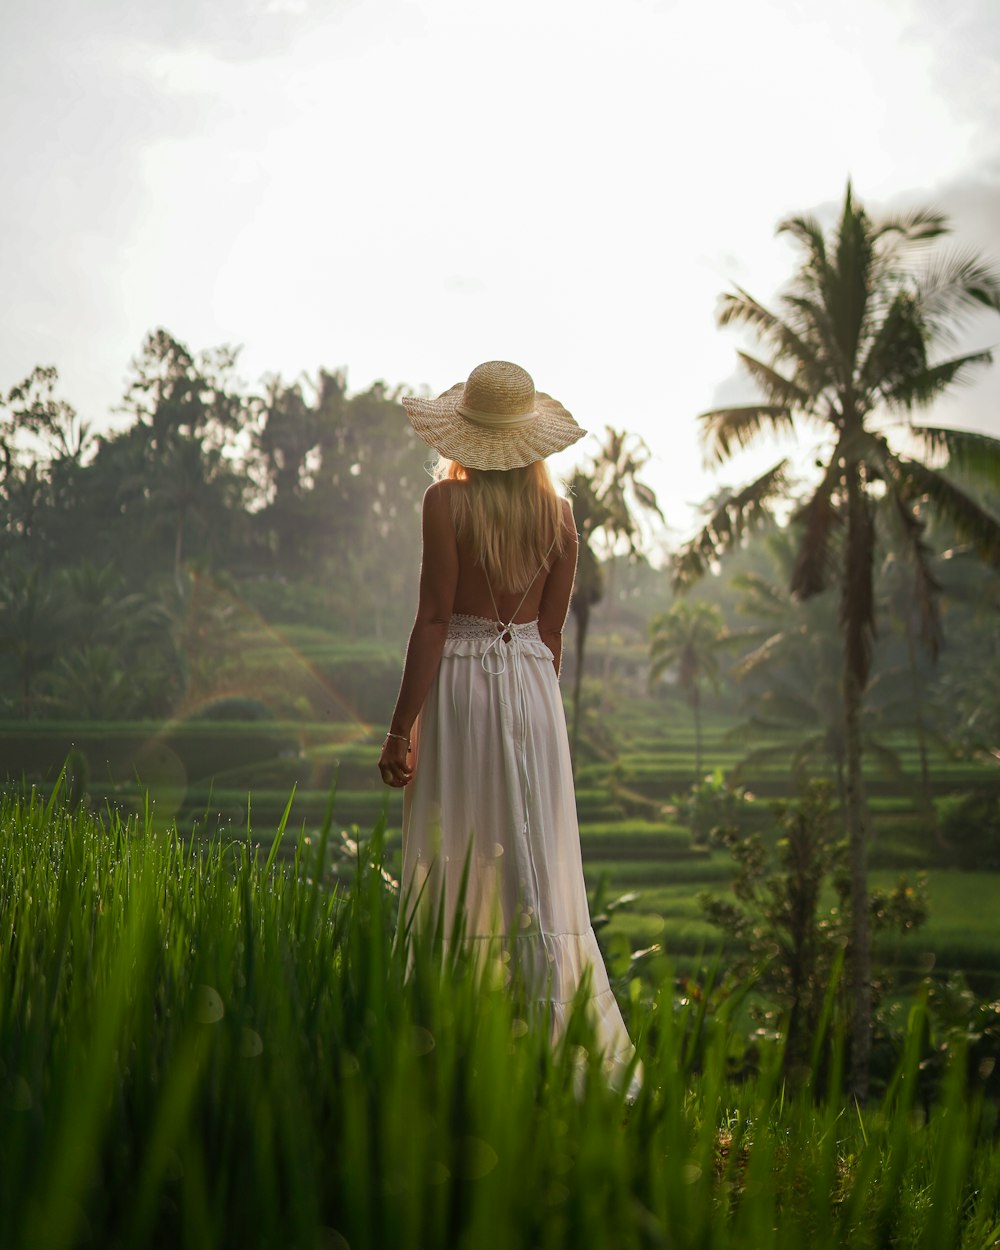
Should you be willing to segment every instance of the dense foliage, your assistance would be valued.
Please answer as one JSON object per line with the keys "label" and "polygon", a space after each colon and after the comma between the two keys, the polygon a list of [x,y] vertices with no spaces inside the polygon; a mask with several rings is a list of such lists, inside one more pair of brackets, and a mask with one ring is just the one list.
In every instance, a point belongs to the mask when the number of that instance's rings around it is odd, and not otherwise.
{"label": "dense foliage", "polygon": [[[237,378],[235,354],[222,348],[195,355],[161,329],[148,337],[128,377],[118,429],[96,436],[59,395],[56,370],[39,368],[0,400],[0,718],[113,721],[187,715],[220,703],[239,719],[271,712],[305,720],[354,713],[377,720],[392,697],[400,649],[411,619],[419,546],[417,518],[429,455],[402,418],[395,393],[380,385],[350,396],[342,372],[290,384],[271,377],[255,391]],[[905,555],[886,526],[874,570],[877,600],[888,623],[877,640],[864,720],[869,749],[891,770],[891,757],[879,752],[880,738],[905,723],[930,743],[982,754],[1000,741],[1000,656],[995,626],[1000,579],[972,557],[946,521],[927,524],[923,559],[930,579],[940,586],[946,641],[935,665],[921,639],[919,603],[908,590]],[[828,594],[803,604],[787,592],[793,558],[790,531],[763,532],[722,560],[721,574],[693,594],[717,606],[725,621],[711,707],[745,708],[748,759],[762,736],[784,733],[795,758],[810,767],[843,769],[843,743],[835,690],[836,610]],[[636,477],[645,462],[642,446],[611,430],[593,464],[573,478],[574,503],[584,537],[573,620],[592,627],[602,666],[579,690],[580,751],[584,759],[614,755],[607,729],[610,702],[646,694],[646,670],[635,651],[672,605],[664,574],[644,562],[639,517],[656,514],[656,500]],[[663,662],[664,678],[693,695],[684,665]],[[575,648],[567,648],[568,689],[577,688]],[[980,505],[996,512],[997,495],[980,486]]]}
{"label": "dense foliage", "polygon": [[0,400],[0,555],[6,572],[0,590],[0,713],[27,718],[65,714],[98,720],[163,715],[224,685],[217,670],[235,660],[228,636],[247,617],[298,619],[352,636],[400,639],[410,621],[419,555],[419,507],[429,456],[400,415],[395,395],[381,384],[349,397],[344,374],[321,372],[315,382],[272,379],[257,393],[236,378],[234,353],[223,348],[196,356],[161,329],[148,337],[133,367],[123,400],[124,426],[96,436],[57,395],[55,370],[38,369]]}
{"label": "dense foliage", "polygon": [[[875,569],[879,533],[891,528],[906,574],[897,580],[908,590],[923,641],[934,656],[941,642],[939,586],[932,573],[925,535],[928,512],[944,518],[979,557],[1000,568],[1000,518],[983,508],[960,479],[966,473],[994,486],[1000,478],[1000,440],[972,432],[907,423],[904,441],[893,427],[993,360],[989,350],[942,358],[970,313],[1000,312],[1000,272],[984,257],[936,252],[928,263],[926,246],[950,230],[944,215],[928,209],[874,220],[857,200],[849,183],[837,222],[827,231],[814,217],[789,217],[777,227],[797,244],[800,260],[793,276],[771,309],[740,288],[723,297],[719,325],[743,325],[753,332],[763,355],[739,354],[763,400],[702,413],[705,442],[721,462],[768,431],[792,431],[806,425],[825,441],[817,448],[820,481],[795,501],[796,546],[789,588],[802,601],[836,589],[840,640],[838,671],[843,730],[842,805],[849,846],[852,933],[849,968],[853,989],[853,1079],[859,1096],[866,1089],[872,1018],[871,965],[867,864],[870,836],[863,781],[863,699],[872,677],[872,653],[877,624]],[[699,574],[758,519],[772,496],[790,491],[783,460],[742,491],[720,503],[704,527],[676,558],[676,578],[681,585]]]}

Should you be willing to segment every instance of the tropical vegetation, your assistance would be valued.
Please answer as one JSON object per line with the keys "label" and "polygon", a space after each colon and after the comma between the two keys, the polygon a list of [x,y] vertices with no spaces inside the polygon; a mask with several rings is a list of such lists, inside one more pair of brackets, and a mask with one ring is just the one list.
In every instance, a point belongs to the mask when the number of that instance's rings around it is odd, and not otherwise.
{"label": "tropical vegetation", "polygon": [[[279,856],[284,820],[273,839],[195,840],[69,809],[58,792],[7,798],[0,807],[0,1056],[4,1110],[0,1140],[0,1240],[3,1245],[166,1247],[477,1247],[713,1246],[787,1250],[893,1245],[912,1250],[985,1250],[998,1236],[1000,1184],[995,1107],[966,1080],[968,1048],[922,1000],[909,1014],[894,1077],[878,1104],[858,1110],[838,1090],[844,1040],[834,1015],[823,1023],[831,1062],[825,1077],[807,1073],[798,1089],[782,1082],[782,1046],[765,1050],[753,1070],[734,1067],[735,999],[717,1000],[707,984],[665,982],[649,999],[617,984],[644,1069],[634,1103],[607,1077],[580,1000],[562,1038],[551,1047],[545,1018],[503,961],[476,966],[460,949],[395,929],[399,895],[383,861],[381,829],[349,843],[325,825],[316,840],[300,833],[290,860]],[[331,870],[346,855],[355,862],[349,885],[337,886]]]}
{"label": "tropical vegetation", "polygon": [[732,642],[725,630],[721,611],[717,605],[704,601],[677,600],[667,612],[655,616],[650,625],[650,680],[655,683],[669,671],[692,710],[695,751],[695,784],[703,777],[701,694],[703,682],[717,689],[720,681],[720,651]]}
{"label": "tropical vegetation", "polygon": [[588,467],[577,469],[570,482],[570,495],[579,537],[579,555],[571,609],[575,622],[575,647],[570,728],[571,753],[575,763],[578,756],[585,652],[592,611],[605,595],[606,572],[601,562],[601,544],[605,558],[619,545],[624,547],[628,556],[635,558],[643,545],[642,512],[662,518],[654,492],[637,477],[650,456],[642,440],[608,426],[604,442]]}
{"label": "tropical vegetation", "polygon": [[[251,785],[259,812],[278,814],[293,783],[309,821],[322,815],[324,788],[340,769],[342,820],[369,821],[379,804],[366,748],[393,697],[412,606],[417,508],[427,452],[410,442],[386,387],[350,397],[342,373],[246,388],[222,349],[197,355],[159,331],[144,346],[125,391],[133,421],[97,438],[58,395],[54,370],[38,370],[4,397],[0,426],[3,449],[0,610],[0,754],[9,779],[49,780],[72,749],[76,781],[93,805],[136,805],[138,782],[152,787],[158,823],[175,814],[185,827],[207,812],[239,822]],[[644,521],[657,513],[641,489],[645,452],[634,439],[608,431],[600,485],[619,543],[589,521],[573,621],[585,625],[586,653],[567,648],[564,682],[575,703],[580,816],[591,854],[628,876],[613,822],[641,821],[656,875],[668,868],[675,820],[699,840],[712,826],[716,794],[736,785],[787,797],[807,774],[844,773],[843,719],[837,712],[838,640],[834,589],[803,602],[787,590],[795,549],[795,527],[771,527],[723,555],[718,576],[702,580],[690,597],[715,605],[733,642],[714,659],[718,681],[699,684],[701,735],[686,729],[687,709],[675,710],[676,667],[649,689],[649,621],[673,610],[664,573],[645,559]],[[947,641],[935,664],[920,643],[919,616],[890,527],[880,523],[873,584],[884,622],[901,622],[876,638],[862,721],[870,791],[922,806],[920,844],[944,862],[971,862],[988,830],[1000,660],[993,624],[1000,582],[942,518],[927,517],[928,568],[939,583]],[[164,497],[147,498],[125,471],[134,456],[156,481],[154,437],[207,446],[201,506],[186,513],[177,574],[177,520],[159,517]],[[940,825],[935,814],[948,787],[976,818],[961,837]],[[366,508],[386,535],[359,560],[357,530]],[[987,513],[998,508],[991,486],[963,481]],[[732,497],[720,493],[705,515],[726,516]],[[582,517],[590,499],[582,470],[575,503]],[[984,762],[966,776],[948,752]],[[588,567],[601,595],[587,607]],[[742,524],[754,507],[752,491],[733,523]],[[336,467],[345,448],[353,458],[346,477]],[[630,760],[635,750],[648,753],[636,776]],[[724,787],[704,776],[725,768]],[[222,444],[225,474],[211,451]]]}
{"label": "tropical vegetation", "polygon": [[[869,682],[876,621],[875,570],[879,514],[906,562],[924,642],[934,652],[940,644],[939,585],[933,574],[925,533],[927,511],[936,512],[989,564],[1000,564],[1000,521],[963,484],[970,474],[995,487],[1000,480],[1000,442],[983,435],[913,423],[908,417],[992,359],[986,350],[941,358],[964,316],[984,308],[1000,312],[1000,274],[980,257],[962,254],[928,258],[927,246],[949,228],[941,213],[923,210],[874,222],[848,186],[838,221],[827,234],[813,217],[791,217],[779,226],[803,251],[801,265],[774,312],[742,289],[725,296],[719,324],[748,326],[765,348],[766,360],[742,351],[739,357],[764,396],[761,402],[712,410],[702,416],[704,440],[721,462],[766,431],[787,432],[802,423],[820,436],[821,478],[796,511],[797,551],[790,586],[804,600],[837,584],[842,642],[841,687],[843,701],[845,818],[850,850],[852,932],[849,964],[854,1006],[851,1058],[853,1087],[860,1098],[866,1091],[871,1037],[871,943],[867,889],[868,835],[862,777],[862,704]],[[784,461],[723,503],[677,559],[678,579],[691,580],[743,533],[772,497],[786,489]]]}

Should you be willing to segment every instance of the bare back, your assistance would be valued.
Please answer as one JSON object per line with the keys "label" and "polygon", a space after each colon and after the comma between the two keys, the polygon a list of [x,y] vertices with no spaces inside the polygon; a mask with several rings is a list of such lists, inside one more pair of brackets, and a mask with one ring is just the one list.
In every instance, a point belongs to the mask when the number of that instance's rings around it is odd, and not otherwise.
{"label": "bare back", "polygon": [[[524,623],[538,619],[541,627],[553,632],[561,630],[566,617],[575,574],[578,542],[570,505],[564,499],[561,503],[564,534],[564,551],[547,570],[542,567],[526,593],[505,591],[490,586],[485,571],[477,561],[467,536],[456,539],[458,569],[452,611],[459,614],[495,619],[498,613],[504,622]],[[449,484],[451,489],[461,489],[461,483]]]}

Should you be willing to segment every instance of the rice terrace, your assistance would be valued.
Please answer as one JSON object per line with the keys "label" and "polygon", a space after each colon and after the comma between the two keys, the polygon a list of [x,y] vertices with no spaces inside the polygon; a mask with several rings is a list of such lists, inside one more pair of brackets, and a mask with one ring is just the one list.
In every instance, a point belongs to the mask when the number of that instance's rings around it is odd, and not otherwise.
{"label": "rice terrace", "polygon": [[[60,262],[60,301],[144,199],[107,317],[74,310],[73,333],[43,328],[54,311],[17,293],[17,332],[1,336],[0,543],[0,1250],[1000,1250],[1000,434],[994,410],[1000,270],[978,227],[996,220],[996,186],[956,163],[937,207],[889,157],[918,133],[920,171],[933,142],[853,48],[884,0],[815,27],[783,0],[717,18],[624,0],[611,20],[584,3],[547,29],[542,6],[496,18],[393,3],[393,40],[361,5],[335,19],[321,4],[184,5],[161,24],[102,0],[85,38],[66,5],[47,33],[17,18],[31,99],[61,47],[80,48],[80,99],[48,137],[68,161],[67,134],[170,124],[125,197],[81,193],[71,265]],[[81,416],[66,396],[109,368],[96,345],[155,298],[215,346],[195,348],[163,326],[144,334],[105,419]],[[955,59],[974,78],[995,23],[976,0],[965,24],[920,17],[877,45],[927,54],[902,87]],[[663,93],[675,73],[685,90],[670,105],[727,177],[693,194],[685,136],[636,130],[648,107],[606,118],[595,91]],[[404,374],[423,352],[438,386],[349,385],[345,368],[304,372],[288,342],[318,324],[329,341]],[[762,133],[729,134],[754,82],[782,90],[786,160],[760,178]],[[838,169],[849,129],[875,193],[845,178],[814,212],[813,156]],[[480,115],[508,157],[515,129],[533,152],[510,186],[462,127]],[[431,62],[450,49],[447,90],[403,88],[409,44]],[[235,338],[259,317],[277,346],[251,385]],[[492,336],[538,361],[467,360],[466,339]],[[323,104],[329,117],[358,119],[330,135],[281,128]],[[6,342],[33,354],[64,340],[68,370],[4,356]],[[517,99],[550,73],[566,116],[540,94],[529,118]],[[519,904],[500,939],[485,913],[517,886]],[[775,220],[777,255],[752,252],[751,228]],[[266,100],[276,119],[247,146],[239,135]],[[187,220],[191,253],[153,244]],[[431,155],[450,181],[416,194]],[[207,272],[211,288],[188,306],[177,291]],[[357,127],[372,135],[377,167],[352,148]],[[434,353],[452,338],[465,382]],[[475,35],[477,74],[451,28]],[[718,364],[716,328],[742,335]],[[765,30],[803,52],[781,62]],[[100,123],[103,94],[118,101],[114,127]],[[514,243],[545,236],[530,265]],[[258,246],[269,221],[283,261]],[[461,884],[450,913],[434,890]],[[672,70],[647,58],[669,42]]]}
{"label": "rice terrace", "polygon": [[[371,787],[372,741],[357,721],[278,719],[267,681],[301,671],[328,697],[377,704],[396,653],[390,644],[346,644],[294,621],[267,627],[245,608],[231,625],[220,669],[257,697],[225,695],[188,718],[162,722],[44,719],[6,721],[2,757],[12,765],[2,812],[3,1116],[2,1245],[611,1246],[992,1246],[1000,1233],[998,930],[996,852],[997,773],[975,754],[928,747],[928,809],[920,787],[920,747],[904,728],[882,736],[896,769],[870,768],[871,884],[890,900],[901,876],[926,902],[875,938],[880,981],[871,1094],[863,1106],[846,1095],[846,1007],[832,966],[802,1064],[784,1063],[788,997],[753,986],[770,962],[784,975],[788,933],[774,915],[765,945],[723,939],[700,897],[730,898],[737,863],[718,831],[728,825],[776,850],[775,801],[803,801],[791,762],[801,738],[776,727],[752,739],[767,758],[748,764],[734,697],[706,689],[698,786],[689,705],[671,686],[647,694],[647,647],[636,624],[659,577],[624,564],[616,570],[621,597],[593,627],[576,781],[584,859],[603,950],[646,1073],[638,1101],[624,1105],[591,1059],[583,1015],[555,1053],[503,969],[481,981],[470,966],[418,945],[415,976],[404,979],[405,953],[396,944],[400,801]],[[837,904],[831,868],[815,905],[817,935]],[[761,963],[735,981],[749,949]]]}

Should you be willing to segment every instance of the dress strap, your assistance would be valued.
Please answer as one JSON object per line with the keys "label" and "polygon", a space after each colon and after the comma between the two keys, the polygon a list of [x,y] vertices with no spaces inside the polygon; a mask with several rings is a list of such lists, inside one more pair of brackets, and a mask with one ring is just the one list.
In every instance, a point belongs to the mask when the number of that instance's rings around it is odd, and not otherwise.
{"label": "dress strap", "polygon": [[486,576],[487,585],[495,615],[498,625],[503,625],[503,629],[498,632],[502,633],[509,631],[527,596],[542,570],[546,565],[549,557],[555,544],[556,538],[554,537],[543,559],[524,592],[519,603],[512,613],[509,621],[504,625],[497,606],[494,594],[488,576]]}
{"label": "dress strap", "polygon": [[[530,833],[529,802],[531,791],[527,752],[527,698],[521,664],[521,639],[514,625],[514,620],[539,574],[545,566],[556,541],[555,536],[547,552],[507,623],[503,624],[488,575],[486,579],[496,619],[497,633],[486,648],[480,659],[482,670],[491,678],[501,678],[507,671],[507,650],[511,653],[518,714],[520,722],[520,757],[522,792],[522,833],[527,838]],[[491,667],[493,662],[490,658],[494,648],[499,662],[498,667]],[[537,891],[539,885],[536,877],[535,885]]]}

